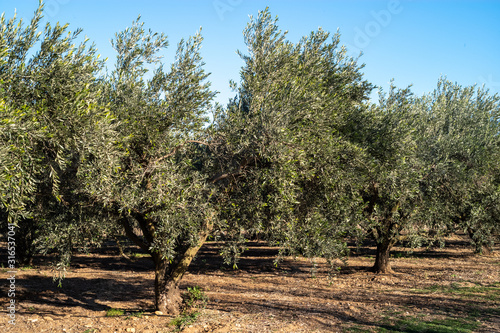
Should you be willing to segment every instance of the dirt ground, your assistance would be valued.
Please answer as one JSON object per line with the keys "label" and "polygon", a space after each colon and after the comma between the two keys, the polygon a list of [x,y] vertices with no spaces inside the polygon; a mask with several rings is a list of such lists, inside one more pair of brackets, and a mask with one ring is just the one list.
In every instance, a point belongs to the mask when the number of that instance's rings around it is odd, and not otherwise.
{"label": "dirt ground", "polygon": [[[7,269],[2,269],[0,332],[112,332],[309,332],[500,332],[500,259],[499,255],[475,256],[462,239],[449,239],[445,249],[422,250],[411,253],[409,249],[398,247],[393,252],[392,266],[397,275],[376,275],[367,271],[374,261],[374,248],[367,247],[354,251],[347,265],[335,275],[328,274],[327,266],[320,260],[315,264],[303,258],[286,260],[276,267],[273,263],[277,250],[259,242],[249,243],[249,249],[242,257],[238,270],[225,266],[219,256],[217,244],[209,243],[204,246],[182,282],[182,288],[199,286],[209,298],[197,317],[190,321],[186,319],[193,309],[187,311],[183,318],[155,314],[153,308],[153,287],[154,277],[149,259],[138,255],[129,260],[118,255],[117,249],[110,246],[90,255],[76,255],[61,287],[52,281],[53,273],[42,258],[36,258],[33,267],[18,269],[16,277],[16,325],[8,324]],[[123,309],[125,314],[115,317],[106,317],[109,308]],[[1,262],[7,263],[3,244]]]}

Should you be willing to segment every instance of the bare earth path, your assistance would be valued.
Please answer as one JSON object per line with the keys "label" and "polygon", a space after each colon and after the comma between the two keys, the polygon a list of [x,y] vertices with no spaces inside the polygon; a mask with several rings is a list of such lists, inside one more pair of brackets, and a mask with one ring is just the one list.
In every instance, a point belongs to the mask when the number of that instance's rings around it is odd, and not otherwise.
{"label": "bare earth path", "polygon": [[[275,268],[273,263],[277,250],[262,243],[251,243],[236,271],[223,265],[215,243],[205,245],[183,282],[183,288],[199,286],[209,298],[206,307],[194,321],[178,320],[177,326],[172,323],[173,317],[154,314],[153,307],[153,279],[152,266],[147,258],[139,256],[131,260],[118,256],[114,248],[106,248],[99,253],[88,255],[77,255],[61,287],[53,282],[51,268],[38,259],[33,267],[18,270],[16,277],[16,326],[10,325],[6,309],[8,302],[7,269],[2,269],[0,332],[184,332],[418,332],[425,329],[429,332],[500,332],[500,256],[474,256],[466,245],[458,239],[449,240],[450,247],[412,253],[403,248],[396,248],[392,262],[396,275],[375,275],[365,270],[373,264],[373,248],[365,248],[350,258],[349,265],[334,276],[329,275],[326,265],[319,259],[316,268],[308,259],[287,260]],[[123,309],[125,314],[117,317],[105,317],[109,308]],[[4,245],[1,259],[6,263]]]}

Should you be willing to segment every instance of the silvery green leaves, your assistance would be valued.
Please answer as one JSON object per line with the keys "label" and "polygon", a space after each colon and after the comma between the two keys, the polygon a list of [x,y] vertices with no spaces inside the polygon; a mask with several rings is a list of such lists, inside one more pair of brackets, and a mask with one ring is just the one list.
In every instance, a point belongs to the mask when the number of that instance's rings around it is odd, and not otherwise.
{"label": "silvery green leaves", "polygon": [[[196,183],[201,178],[193,166],[193,156],[189,156],[189,151],[195,152],[197,144],[187,143],[203,137],[203,127],[215,93],[211,92],[200,53],[202,38],[200,33],[178,44],[176,56],[167,73],[161,61],[160,51],[168,45],[165,35],[146,31],[143,27],[143,23],[137,20],[132,26],[117,34],[115,39],[112,43],[118,53],[116,67],[108,81],[106,89],[110,110],[119,123],[118,129],[120,133],[119,144],[115,147],[121,156],[121,165],[111,177],[106,177],[100,187],[100,195],[111,194],[106,196],[108,203],[117,203],[121,211],[134,210],[141,211],[153,209],[156,215],[169,209],[155,209],[164,205],[169,206],[171,201],[175,202],[175,192],[185,195],[189,191],[177,192],[174,188],[176,183],[189,187],[186,181],[190,179]],[[153,75],[147,75],[147,71],[152,71]]]}
{"label": "silvery green leaves", "polygon": [[418,158],[417,151],[418,133],[415,128],[419,122],[419,115],[413,108],[413,97],[409,88],[399,89],[392,85],[388,94],[381,92],[378,104],[367,108],[356,117],[360,123],[352,137],[364,151],[359,167],[360,195],[364,202],[363,217],[359,224],[377,243],[377,254],[374,271],[383,273],[390,272],[389,258],[390,248],[406,237],[414,224],[419,223],[418,213],[424,209],[424,203],[420,191],[420,183],[424,176],[425,167]]}
{"label": "silvery green leaves", "polygon": [[77,175],[80,167],[86,164],[93,158],[89,146],[102,147],[102,132],[112,132],[111,119],[103,107],[98,105],[99,93],[97,88],[99,84],[98,75],[103,65],[92,45],[88,46],[88,41],[79,39],[80,29],[73,33],[68,30],[68,25],[46,25],[42,32],[37,31],[44,5],[40,5],[29,25],[25,26],[14,18],[8,21],[2,18],[0,24],[0,43],[2,51],[0,90],[0,99],[3,104],[1,116],[1,155],[3,168],[0,181],[2,189],[11,196],[2,201],[2,210],[6,210],[10,218],[20,225],[20,229],[30,232],[21,236],[28,238],[38,235],[38,239],[32,239],[32,243],[45,251],[55,249],[62,255],[71,248],[67,244],[77,244],[80,240],[90,244],[100,237],[96,230],[96,224],[90,222],[85,229],[78,225],[89,210],[77,206],[81,201],[84,187]]}
{"label": "silvery green leaves", "polygon": [[[95,157],[95,168],[89,169],[86,178],[90,198],[103,204],[102,208],[133,242],[150,255],[155,264],[155,302],[158,310],[174,312],[178,311],[175,305],[170,308],[171,300],[165,301],[169,290],[177,290],[178,283],[199,248],[217,222],[213,199],[213,187],[207,181],[212,171],[209,150],[210,145],[205,127],[215,93],[211,91],[200,52],[203,38],[200,33],[178,43],[176,55],[168,71],[161,61],[160,51],[168,45],[165,35],[146,31],[138,19],[132,26],[117,34],[112,43],[118,53],[115,70],[104,81],[103,88],[105,92],[102,102],[107,105],[116,122],[116,139],[114,144],[108,146],[108,150]],[[113,170],[107,165],[118,165]]]}
{"label": "silvery green leaves", "polygon": [[434,205],[440,207],[441,214],[436,214],[433,223],[434,228],[441,226],[452,232],[458,229],[463,229],[468,233],[477,252],[489,249],[494,242],[498,242],[499,192],[500,124],[500,96],[490,95],[487,90],[473,86],[463,87],[441,77],[435,91],[422,97],[416,107],[423,113],[422,130],[422,139],[420,147],[421,156],[428,163],[429,171],[425,183],[425,190],[433,199]]}
{"label": "silvery green leaves", "polygon": [[339,35],[332,36],[320,29],[303,38],[297,43],[289,42],[267,9],[250,20],[244,32],[248,53],[239,52],[245,64],[241,71],[241,80],[236,98],[229,106],[219,125],[227,149],[225,170],[231,171],[220,185],[225,191],[227,207],[224,211],[228,222],[228,234],[239,237],[242,226],[253,232],[266,234],[270,240],[282,247],[284,253],[299,253],[309,256],[321,255],[332,258],[345,256],[345,238],[361,210],[351,182],[359,148],[342,138],[351,114],[367,96],[372,86],[362,79],[361,68],[354,59],[347,57],[344,49],[339,47]]}

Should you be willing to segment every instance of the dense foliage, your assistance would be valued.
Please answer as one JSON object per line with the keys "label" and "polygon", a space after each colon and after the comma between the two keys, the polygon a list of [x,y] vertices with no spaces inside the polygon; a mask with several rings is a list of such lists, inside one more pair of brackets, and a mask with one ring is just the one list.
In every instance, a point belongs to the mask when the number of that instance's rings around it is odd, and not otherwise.
{"label": "dense foliage", "polygon": [[425,166],[418,157],[417,153],[419,133],[416,128],[419,118],[418,114],[413,108],[413,99],[409,89],[400,89],[392,86],[388,94],[381,93],[378,105],[371,105],[356,116],[357,127],[350,135],[352,139],[363,151],[363,155],[360,159],[359,171],[357,181],[360,186],[359,195],[364,204],[360,227],[376,242],[377,252],[374,270],[378,272],[386,272],[391,270],[388,264],[390,248],[404,237],[408,237],[425,227],[422,223],[419,213],[424,209],[427,201],[421,194],[420,183],[425,176]]}
{"label": "dense foliage", "polygon": [[339,34],[333,36],[321,30],[313,32],[296,44],[286,41],[286,34],[279,30],[276,19],[266,10],[251,20],[244,32],[248,53],[239,52],[245,63],[241,73],[241,83],[237,88],[237,95],[219,121],[217,134],[222,138],[224,146],[224,159],[235,166],[222,188],[227,197],[224,211],[226,220],[237,229],[262,233],[281,247],[283,253],[325,257],[333,259],[346,255],[345,237],[353,227],[354,215],[360,210],[349,179],[354,171],[354,158],[358,149],[343,138],[340,131],[353,109],[357,109],[371,91],[371,85],[363,79],[355,59],[347,57],[344,49],[339,47]]}
{"label": "dense foliage", "polygon": [[500,99],[498,95],[491,96],[486,90],[476,87],[462,87],[443,78],[439,80],[438,85],[435,91],[421,98],[414,107],[422,113],[420,153],[421,159],[429,166],[428,176],[425,180],[425,191],[432,200],[433,206],[423,216],[437,234],[455,232],[461,229],[470,235],[471,242],[477,252],[489,251],[498,240],[500,224],[500,199],[499,195],[500,175]]}
{"label": "dense foliage", "polygon": [[435,91],[421,97],[394,86],[375,103],[368,101],[373,86],[363,78],[362,67],[340,44],[340,36],[317,29],[293,44],[267,9],[252,17],[242,35],[248,49],[239,53],[244,62],[238,83],[232,83],[236,96],[225,106],[214,105],[214,97],[201,55],[202,31],[178,44],[175,59],[167,66],[160,54],[168,46],[167,35],[146,30],[139,18],[111,41],[117,55],[113,71],[108,75],[95,47],[80,37],[81,31],[69,32],[68,25],[47,25],[39,32],[43,8],[42,4],[26,27],[21,20],[0,18],[0,222],[18,225],[18,254],[28,262],[33,253],[58,253],[61,268],[68,264],[72,252],[98,246],[103,239],[122,233],[149,255],[155,264],[155,304],[159,310],[175,313],[181,300],[177,286],[203,242],[211,235],[224,242],[222,253],[235,265],[247,238],[257,235],[280,247],[281,254],[328,258],[331,263],[348,257],[347,241],[370,239],[377,244],[376,272],[390,272],[389,252],[397,242],[408,241],[414,246],[430,243],[458,230],[466,230],[477,252],[491,250],[499,237],[500,199],[500,98],[476,87],[464,87],[441,78]]}
{"label": "dense foliage", "polygon": [[[0,76],[1,124],[0,144],[2,207],[8,221],[19,225],[18,239],[26,241],[25,248],[19,254],[30,254],[35,247],[44,252],[55,249],[65,258],[73,246],[87,247],[99,239],[103,233],[96,216],[84,214],[83,207],[79,205],[83,185],[76,176],[79,166],[85,164],[89,153],[94,150],[103,151],[110,142],[105,140],[113,130],[109,114],[99,103],[100,93],[98,75],[105,63],[99,59],[95,47],[84,40],[76,47],[81,30],[72,33],[67,31],[68,25],[46,25],[42,32],[36,32],[43,12],[40,7],[28,26],[24,27],[23,22],[14,18],[7,20],[3,15],[0,21],[1,29],[0,42],[2,53]],[[35,45],[39,47],[39,51],[32,50]],[[86,223],[88,218],[96,223]]]}

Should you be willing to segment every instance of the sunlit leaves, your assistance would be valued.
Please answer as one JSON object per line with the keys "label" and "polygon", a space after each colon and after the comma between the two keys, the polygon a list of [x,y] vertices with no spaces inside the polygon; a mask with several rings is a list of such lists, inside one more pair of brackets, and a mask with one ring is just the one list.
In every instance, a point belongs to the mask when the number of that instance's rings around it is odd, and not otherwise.
{"label": "sunlit leaves", "polygon": [[435,226],[447,227],[451,232],[459,228],[468,232],[477,251],[481,252],[484,246],[491,247],[494,242],[498,242],[498,231],[499,207],[500,161],[500,96],[492,95],[486,90],[473,86],[464,87],[441,78],[434,92],[422,97],[416,107],[423,113],[423,120],[421,124],[422,138],[420,149],[423,158],[429,165],[429,175],[426,179],[425,190],[433,198],[432,202],[438,207],[441,214],[433,214],[425,217],[432,220]]}
{"label": "sunlit leaves", "polygon": [[[353,110],[365,99],[372,87],[363,80],[356,60],[346,57],[344,50],[339,47],[339,35],[331,35],[320,29],[294,43],[286,39],[286,32],[282,32],[277,25],[277,19],[266,9],[250,20],[244,32],[244,39],[248,49],[247,53],[239,52],[245,64],[241,71],[241,81],[238,87],[238,94],[218,124],[221,135],[226,145],[225,168],[230,175],[221,186],[225,191],[230,208],[226,210],[229,233],[238,241],[243,241],[239,230],[244,229],[251,233],[262,232],[283,249],[285,253],[301,253],[308,256],[321,255],[332,258],[345,255],[343,239],[354,220],[359,203],[351,187],[353,166],[358,154],[355,146],[343,139],[341,134]],[[351,89],[357,89],[357,93],[345,93]]]}
{"label": "sunlit leaves", "polygon": [[[81,31],[69,32],[69,25],[48,24],[38,32],[43,8],[42,3],[27,27],[14,17],[7,21],[4,16],[0,21],[0,98],[2,102],[0,117],[0,158],[3,168],[0,172],[0,187],[4,194],[1,210],[6,212],[9,220],[19,224],[21,230],[30,230],[29,238],[38,234],[38,239],[31,239],[33,246],[40,246],[39,250],[48,251],[55,248],[61,254],[71,250],[70,244],[76,245],[82,240],[89,245],[102,236],[95,232],[96,221],[89,217],[86,226],[78,225],[86,216],[80,206],[83,188],[77,176],[78,168],[92,160],[92,147],[97,147],[105,143],[103,132],[113,133],[112,120],[103,107],[99,106],[98,75],[103,67],[103,61],[99,59],[95,47],[80,38]],[[18,237],[29,237],[21,233]]]}

